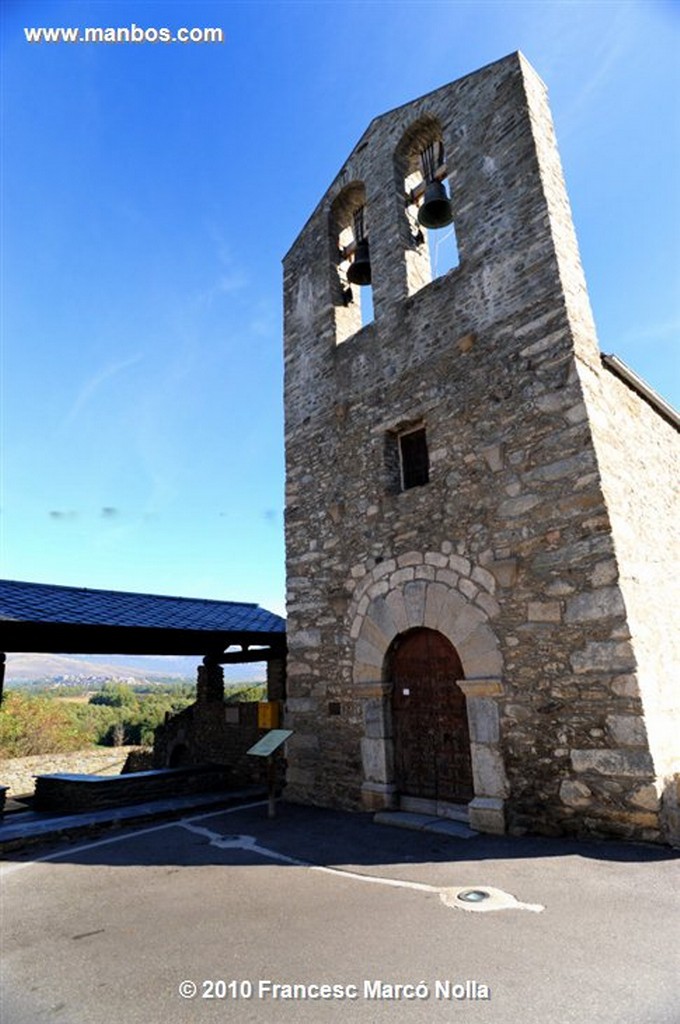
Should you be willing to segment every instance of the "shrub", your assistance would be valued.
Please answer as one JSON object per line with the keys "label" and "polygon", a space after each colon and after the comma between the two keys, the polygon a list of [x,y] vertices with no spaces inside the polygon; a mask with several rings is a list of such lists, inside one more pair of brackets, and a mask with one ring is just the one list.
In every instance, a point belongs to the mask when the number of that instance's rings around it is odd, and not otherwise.
{"label": "shrub", "polygon": [[193,701],[186,693],[157,693],[137,696],[126,684],[113,683],[105,685],[103,694],[94,695],[87,704],[61,702],[58,697],[37,696],[14,690],[7,693],[0,710],[0,758],[73,751],[95,744],[112,746],[153,744],[155,730],[164,720],[166,713],[180,711]]}
{"label": "shrub", "polygon": [[70,707],[50,698],[30,697],[18,692],[10,692],[5,695],[0,711],[0,758],[13,758],[36,754],[66,752],[82,749],[92,743],[91,733]]}
{"label": "shrub", "polygon": [[266,700],[266,694],[267,688],[265,683],[250,684],[246,683],[225,687],[225,700],[227,703],[242,702],[250,702]]}

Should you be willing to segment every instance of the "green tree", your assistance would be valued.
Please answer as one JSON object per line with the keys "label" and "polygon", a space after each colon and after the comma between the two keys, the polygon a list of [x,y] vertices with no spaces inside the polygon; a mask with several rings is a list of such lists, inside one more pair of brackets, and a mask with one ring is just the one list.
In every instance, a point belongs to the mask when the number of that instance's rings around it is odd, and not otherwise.
{"label": "green tree", "polygon": [[111,681],[104,684],[99,692],[90,697],[89,704],[102,705],[113,707],[132,707],[138,703],[138,697],[127,683],[115,681]]}
{"label": "green tree", "polygon": [[259,683],[253,684],[243,683],[225,687],[225,700],[227,703],[260,701],[266,699],[266,683]]}

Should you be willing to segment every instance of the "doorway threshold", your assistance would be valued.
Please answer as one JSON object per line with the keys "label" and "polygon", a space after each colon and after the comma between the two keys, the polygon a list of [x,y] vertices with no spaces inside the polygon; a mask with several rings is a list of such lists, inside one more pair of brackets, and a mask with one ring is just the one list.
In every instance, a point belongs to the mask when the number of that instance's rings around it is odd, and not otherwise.
{"label": "doorway threshold", "polygon": [[436,816],[400,810],[391,811],[387,810],[378,812],[374,815],[373,822],[378,824],[434,834],[445,835],[461,839],[468,839],[476,837],[481,834],[471,829],[465,822]]}
{"label": "doorway threshold", "polygon": [[402,795],[399,799],[399,810],[426,816],[458,821],[467,824],[469,819],[467,804],[456,804],[439,800]]}

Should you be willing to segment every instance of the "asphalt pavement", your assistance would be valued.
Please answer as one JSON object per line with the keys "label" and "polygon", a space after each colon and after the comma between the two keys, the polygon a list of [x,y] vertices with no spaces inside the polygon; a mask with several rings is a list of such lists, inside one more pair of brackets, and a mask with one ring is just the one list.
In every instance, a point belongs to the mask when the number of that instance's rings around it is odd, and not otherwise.
{"label": "asphalt pavement", "polygon": [[80,838],[10,852],[0,871],[2,890],[2,1024],[209,1024],[219,1021],[307,1024],[402,1021],[415,1024],[679,1024],[680,862],[677,851],[649,846],[474,835],[463,829],[459,835],[375,824],[371,816],[281,804],[271,820],[264,802],[245,807],[203,811],[175,820],[121,828],[96,839]]}

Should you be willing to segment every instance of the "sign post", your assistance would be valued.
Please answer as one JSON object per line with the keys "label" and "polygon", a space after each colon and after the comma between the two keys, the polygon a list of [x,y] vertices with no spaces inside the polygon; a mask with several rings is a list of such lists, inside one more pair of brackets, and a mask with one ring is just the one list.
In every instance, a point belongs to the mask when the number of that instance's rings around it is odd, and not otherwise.
{"label": "sign post", "polygon": [[292,734],[294,730],[280,729],[272,729],[247,751],[249,755],[267,758],[268,798],[268,817],[272,819],[275,815],[275,797],[276,783],[275,760],[274,755]]}

